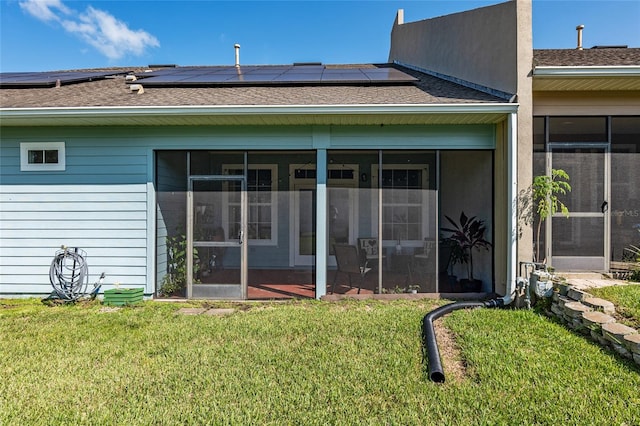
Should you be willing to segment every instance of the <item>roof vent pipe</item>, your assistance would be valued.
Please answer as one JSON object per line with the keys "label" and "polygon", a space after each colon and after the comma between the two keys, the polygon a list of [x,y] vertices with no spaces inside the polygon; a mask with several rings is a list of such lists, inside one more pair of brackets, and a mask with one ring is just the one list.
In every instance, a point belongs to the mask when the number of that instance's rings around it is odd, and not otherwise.
{"label": "roof vent pipe", "polygon": [[240,44],[235,43],[237,44],[234,45],[235,53],[235,65],[236,67],[240,67],[239,53],[240,49]]}
{"label": "roof vent pipe", "polygon": [[581,24],[576,27],[577,33],[577,50],[583,50],[582,41],[582,30],[584,29],[584,25]]}

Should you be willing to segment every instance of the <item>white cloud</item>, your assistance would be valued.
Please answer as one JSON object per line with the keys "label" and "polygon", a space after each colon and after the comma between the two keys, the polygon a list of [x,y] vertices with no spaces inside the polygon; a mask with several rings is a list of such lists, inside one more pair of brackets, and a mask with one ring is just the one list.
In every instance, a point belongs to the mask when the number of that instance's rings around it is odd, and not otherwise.
{"label": "white cloud", "polygon": [[147,47],[158,47],[160,44],[156,37],[143,30],[131,30],[124,22],[119,20],[109,13],[89,6],[84,13],[80,14],[68,8],[59,0],[26,0],[20,2],[20,6],[31,15],[45,22],[52,21],[59,22],[66,31],[80,37],[87,43],[95,48],[108,58],[113,60],[121,58],[128,54],[143,55]]}
{"label": "white cloud", "polygon": [[26,0],[19,3],[20,7],[25,11],[36,18],[46,22],[49,21],[59,21],[58,12],[66,15],[71,13],[71,10],[66,7],[60,0]]}
{"label": "white cloud", "polygon": [[88,7],[85,13],[81,14],[78,20],[65,20],[61,23],[67,31],[81,36],[86,42],[93,46],[110,59],[118,59],[130,53],[136,55],[142,55],[147,47],[159,47],[159,42],[155,37],[145,31],[141,30],[136,31],[129,29],[127,25],[110,14],[104,11],[96,9],[92,7]]}

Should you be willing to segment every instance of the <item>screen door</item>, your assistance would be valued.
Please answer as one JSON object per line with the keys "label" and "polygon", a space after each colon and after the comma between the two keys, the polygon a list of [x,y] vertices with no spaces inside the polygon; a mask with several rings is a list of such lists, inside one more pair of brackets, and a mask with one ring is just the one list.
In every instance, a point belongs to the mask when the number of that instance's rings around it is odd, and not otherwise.
{"label": "screen door", "polygon": [[244,240],[247,226],[247,209],[246,180],[244,176],[224,176],[200,176],[190,178],[188,207],[188,230],[190,238],[190,269],[187,294],[189,298],[235,299],[247,299],[247,248]]}

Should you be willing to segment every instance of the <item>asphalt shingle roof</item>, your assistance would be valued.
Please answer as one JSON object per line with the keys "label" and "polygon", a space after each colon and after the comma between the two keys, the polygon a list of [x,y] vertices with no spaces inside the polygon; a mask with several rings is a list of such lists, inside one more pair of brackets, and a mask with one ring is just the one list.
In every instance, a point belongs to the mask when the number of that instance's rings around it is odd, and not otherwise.
{"label": "asphalt shingle roof", "polygon": [[[0,88],[0,108],[80,107],[175,106],[195,106],[286,105],[385,105],[501,103],[504,99],[436,77],[396,65],[384,65],[394,67],[419,79],[417,83],[408,85],[371,84],[367,85],[247,86],[225,87],[179,87],[145,88],[143,95],[131,92],[122,75],[109,79],[73,84],[52,88]],[[593,48],[584,50],[570,49],[537,49],[533,51],[534,66],[611,66],[640,65],[640,48]],[[359,65],[349,64],[345,65],[326,65],[333,69],[377,66],[372,64]],[[142,70],[132,68],[131,72],[138,72]],[[122,68],[112,69],[121,73]]]}
{"label": "asphalt shingle roof", "polygon": [[[143,94],[132,93],[125,81],[124,76],[52,88],[0,89],[0,106],[4,108],[76,107],[135,106],[199,106],[280,105],[373,105],[398,104],[402,105],[425,104],[498,103],[505,102],[504,99],[445,80],[402,67],[396,67],[420,80],[413,85],[327,85],[305,86],[268,86],[204,87],[188,88],[180,87],[145,88]],[[346,69],[354,65],[343,65]],[[144,85],[144,79],[138,82]]]}
{"label": "asphalt shingle roof", "polygon": [[534,55],[534,66],[613,66],[640,65],[640,48],[591,48],[582,50],[574,49],[535,49],[533,53]]}

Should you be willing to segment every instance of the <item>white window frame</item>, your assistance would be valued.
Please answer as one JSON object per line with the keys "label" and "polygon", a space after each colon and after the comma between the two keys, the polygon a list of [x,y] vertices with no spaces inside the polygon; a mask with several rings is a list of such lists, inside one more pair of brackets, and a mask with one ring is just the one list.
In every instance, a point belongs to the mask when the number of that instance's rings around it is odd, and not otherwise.
{"label": "white window frame", "polygon": [[[278,205],[277,201],[278,179],[278,164],[248,164],[248,170],[270,170],[272,179],[271,184],[270,198],[271,216],[271,239],[253,239],[247,238],[251,245],[274,246],[278,244]],[[223,223],[228,225],[229,221],[229,207],[231,203],[228,197],[228,193],[225,193],[223,200],[224,204],[222,214]],[[239,164],[223,164],[223,174],[228,175],[233,170],[243,170],[245,165]],[[247,226],[250,226],[252,222],[251,213],[251,206],[248,204],[247,209],[249,216],[247,219]],[[247,198],[250,204],[250,192],[247,188],[248,195]]]}
{"label": "white window frame", "polygon": [[[422,233],[426,235],[416,236],[410,239],[401,240],[402,246],[415,247],[420,247],[423,242],[423,238],[430,236],[425,234],[428,232],[430,223],[428,215],[430,211],[428,204],[429,197],[423,193],[420,202],[422,222]],[[383,164],[383,170],[413,170],[418,169],[422,170],[422,190],[428,190],[429,186],[429,164]],[[378,192],[374,191],[372,198],[372,224],[377,224],[379,219],[378,214]],[[377,164],[372,166],[372,176],[379,176],[379,168]],[[376,177],[372,183],[372,188],[378,188],[378,180]],[[417,204],[405,204],[413,206]],[[376,229],[372,231],[378,232]]]}
{"label": "white window frame", "polygon": [[[65,142],[20,142],[20,171],[63,171],[66,169],[65,150]],[[29,163],[29,151],[58,151],[58,163]]]}

